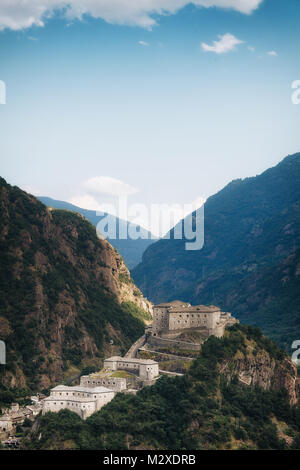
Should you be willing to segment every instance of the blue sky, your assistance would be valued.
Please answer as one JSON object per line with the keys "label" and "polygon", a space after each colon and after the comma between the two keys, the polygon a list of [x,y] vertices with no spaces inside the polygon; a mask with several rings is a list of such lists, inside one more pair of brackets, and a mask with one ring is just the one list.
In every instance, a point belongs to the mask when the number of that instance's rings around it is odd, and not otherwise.
{"label": "blue sky", "polygon": [[[240,0],[236,9],[199,7],[180,0],[174,0],[178,7],[175,12],[169,0],[147,0],[141,2],[150,8],[130,10],[136,2],[127,0],[84,0],[80,3],[86,5],[86,14],[81,18],[76,9],[78,1],[74,0],[72,14],[49,9],[44,16],[34,16],[37,5],[52,2],[32,0],[32,11],[20,12],[11,0],[8,7],[0,6],[0,79],[6,83],[7,93],[6,105],[0,105],[0,135],[1,175],[11,183],[40,194],[95,208],[96,204],[122,192],[130,195],[130,201],[142,203],[187,203],[213,194],[234,178],[252,176],[277,163],[286,155],[300,150],[300,105],[291,104],[292,82],[300,78],[300,0]],[[233,5],[232,0],[197,0],[198,4]],[[165,6],[170,14],[161,14],[160,6]],[[30,17],[38,24],[27,27]]]}

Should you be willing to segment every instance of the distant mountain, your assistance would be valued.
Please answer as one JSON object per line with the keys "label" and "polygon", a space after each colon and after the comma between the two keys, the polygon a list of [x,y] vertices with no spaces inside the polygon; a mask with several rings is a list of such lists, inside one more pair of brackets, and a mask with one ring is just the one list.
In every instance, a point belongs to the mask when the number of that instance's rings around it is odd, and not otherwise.
{"label": "distant mountain", "polygon": [[[116,222],[117,234],[117,239],[112,239],[108,238],[107,240],[116,248],[123,258],[128,268],[131,269],[141,262],[144,251],[155,241],[155,237],[148,231],[141,227],[134,224],[129,225],[135,226],[137,231],[141,233],[142,238],[135,240],[129,239],[118,239],[119,230],[123,230],[126,234],[129,223],[126,221],[113,216],[110,217]],[[96,211],[81,208],[67,202],[57,200],[47,197],[38,197],[41,202],[49,207],[66,210],[79,213],[92,223],[95,227],[107,214],[99,216]]]}
{"label": "distant mountain", "polygon": [[80,215],[69,211],[51,210],[34,197],[7,183],[0,177],[0,339],[5,341],[7,348],[7,366],[0,366],[0,391],[5,387],[29,388],[33,390],[42,389],[77,374],[85,367],[101,367],[103,356],[124,353],[144,331],[144,320],[151,320],[151,307],[134,284],[127,268],[119,254],[107,241],[99,240],[94,226]]}
{"label": "distant mountain", "polygon": [[300,335],[300,271],[299,260],[300,214],[300,153],[287,157],[276,166],[255,177],[232,181],[222,190],[208,199],[205,205],[205,243],[203,249],[198,251],[185,251],[186,240],[175,240],[172,230],[170,240],[163,239],[150,246],[144,254],[142,262],[132,272],[132,276],[145,295],[154,302],[173,300],[177,298],[195,303],[216,304],[229,311],[245,322],[250,322],[259,325],[283,347],[289,348],[292,340],[298,339]]}

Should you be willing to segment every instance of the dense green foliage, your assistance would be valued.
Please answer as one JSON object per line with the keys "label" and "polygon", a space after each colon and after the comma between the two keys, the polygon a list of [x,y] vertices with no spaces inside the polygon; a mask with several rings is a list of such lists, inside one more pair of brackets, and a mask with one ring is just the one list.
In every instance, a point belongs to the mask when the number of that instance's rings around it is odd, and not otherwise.
{"label": "dense green foliage", "polygon": [[[126,239],[119,238],[119,233],[127,233],[129,225],[128,222],[111,215],[109,220],[115,223],[116,231],[116,238],[108,238],[108,241],[115,247],[122,256],[126,264],[130,269],[136,266],[142,259],[143,252],[152,244],[154,240],[151,233],[140,227],[132,224],[137,232],[141,233],[141,238],[134,240],[129,237]],[[69,203],[52,199],[47,197],[39,197],[40,201],[46,205],[53,208],[66,210],[81,214],[96,227],[97,227],[101,220],[107,217],[107,214],[100,215],[97,211],[89,210],[75,206]]]}
{"label": "dense green foliage", "polygon": [[0,368],[0,383],[9,384],[11,377],[17,377],[23,387],[25,381],[28,388],[34,390],[39,386],[41,374],[47,375],[52,383],[62,378],[62,373],[72,366],[81,369],[94,362],[99,367],[105,346],[113,339],[114,344],[123,352],[144,332],[143,316],[139,310],[130,305],[120,305],[113,291],[114,280],[111,267],[106,262],[113,262],[116,256],[115,251],[106,242],[98,240],[95,227],[80,215],[67,211],[57,210],[49,212],[43,204],[33,197],[28,195],[16,187],[12,187],[0,178],[0,339],[5,340],[7,349],[7,365]]}
{"label": "dense green foliage", "polygon": [[1,409],[10,407],[12,403],[17,403],[22,406],[26,405],[31,404],[31,400],[28,397],[28,392],[30,392],[26,389],[13,388],[9,388],[5,386],[2,384],[0,384],[0,415],[1,413]]}
{"label": "dense green foliage", "polygon": [[132,302],[122,302],[121,306],[122,306],[123,311],[125,311],[136,318],[144,322],[144,321],[148,321],[148,322],[152,320],[152,318],[151,314],[140,308],[134,303]]}
{"label": "dense green foliage", "polygon": [[205,343],[198,359],[194,361],[186,376],[173,378],[162,377],[153,387],[146,387],[139,392],[135,396],[120,394],[100,411],[84,421],[74,414],[65,409],[57,414],[48,413],[40,419],[39,428],[26,444],[27,448],[41,449],[50,448],[64,448],[71,443],[74,448],[83,449],[108,449],[113,450],[130,448],[181,449],[247,448],[272,449],[284,449],[289,447],[278,432],[276,422],[284,423],[286,434],[293,437],[292,448],[300,448],[300,409],[290,406],[285,392],[281,390],[241,387],[235,377],[230,383],[218,372],[218,364],[227,359],[232,359],[237,352],[246,352],[246,340],[255,341],[257,349],[268,352],[278,361],[283,355],[275,344],[264,338],[258,329],[236,325],[230,329],[226,337],[219,339],[211,337]]}
{"label": "dense green foliage", "polygon": [[220,305],[225,311],[229,311],[245,322],[258,325],[284,348],[288,350],[293,340],[298,338],[300,331],[300,293],[299,272],[296,268],[299,264],[299,253],[300,215],[299,191],[300,185],[300,153],[287,157],[275,167],[256,177],[233,181],[217,194],[209,198],[205,204],[205,242],[202,250],[188,252],[185,248],[186,240],[174,239],[172,230],[169,239],[160,240],[149,247],[144,254],[142,263],[133,270],[132,276],[146,297],[155,302],[179,299],[196,304],[211,304]]}

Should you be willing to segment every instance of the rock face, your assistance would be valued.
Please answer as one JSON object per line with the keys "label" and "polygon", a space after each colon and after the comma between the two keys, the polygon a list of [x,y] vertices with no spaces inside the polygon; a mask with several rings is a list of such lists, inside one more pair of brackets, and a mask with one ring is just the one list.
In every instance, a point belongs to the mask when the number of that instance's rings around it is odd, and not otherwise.
{"label": "rock face", "polygon": [[[151,303],[146,300],[134,284],[121,257],[109,243],[98,238],[94,227],[80,215],[65,211],[50,210],[33,197],[0,179],[0,339],[5,340],[7,347],[7,366],[0,370],[0,379],[4,385],[22,387],[30,385],[45,388],[71,374],[76,374],[83,367],[91,365],[100,366],[104,355],[125,352],[133,341],[144,333],[143,314],[148,320],[152,310]],[[131,305],[136,307],[140,316],[131,313]]]}
{"label": "rock face", "polygon": [[224,361],[220,367],[219,371],[231,380],[236,375],[240,383],[246,386],[259,386],[266,390],[273,388],[278,390],[283,389],[287,391],[291,405],[295,405],[298,401],[300,396],[299,379],[297,379],[297,368],[288,357],[284,356],[282,360],[275,359],[268,352],[261,350],[254,355],[250,347],[244,355],[240,351],[232,361]]}

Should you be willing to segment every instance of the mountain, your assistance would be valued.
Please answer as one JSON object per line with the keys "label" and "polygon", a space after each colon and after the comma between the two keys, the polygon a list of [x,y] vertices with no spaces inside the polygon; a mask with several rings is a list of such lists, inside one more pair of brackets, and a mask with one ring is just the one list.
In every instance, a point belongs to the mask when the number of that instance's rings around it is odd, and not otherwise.
{"label": "mountain", "polygon": [[[129,269],[131,269],[141,262],[144,251],[155,241],[155,237],[148,231],[141,227],[111,215],[112,222],[115,223],[117,239],[106,238],[117,250],[120,253]],[[96,227],[99,222],[109,214],[104,213],[102,216],[97,215],[97,211],[89,210],[78,207],[67,202],[56,200],[46,197],[39,197],[40,201],[47,206],[57,209],[67,210],[81,214]],[[120,231],[127,233],[129,225],[136,230],[136,232],[140,233],[142,238],[140,238],[133,240],[128,237],[127,239],[122,239],[118,238]]]}
{"label": "mountain", "polygon": [[199,358],[193,361],[186,376],[173,378],[161,377],[153,387],[146,387],[135,395],[119,394],[107,405],[83,422],[78,415],[67,410],[62,410],[58,413],[48,413],[39,419],[23,444],[26,449],[59,449],[152,450],[239,449],[300,449],[300,379],[296,377],[296,369],[288,357],[273,343],[262,335],[258,328],[236,325],[227,330],[224,338],[210,337],[204,344]]}
{"label": "mountain", "polygon": [[7,348],[7,366],[0,366],[0,388],[28,388],[32,390],[43,389],[77,374],[85,367],[99,368],[105,355],[124,353],[135,340],[143,334],[145,322],[151,320],[151,306],[134,284],[127,268],[119,254],[107,241],[99,240],[94,226],[81,215],[68,211],[49,209],[36,198],[8,184],[1,177],[0,182],[0,339],[5,341]]}
{"label": "mountain", "polygon": [[299,276],[300,272],[299,257],[300,212],[299,192],[300,184],[300,153],[287,157],[276,166],[255,177],[232,181],[222,190],[208,199],[205,205],[205,242],[202,251],[185,251],[185,240],[174,239],[172,230],[170,239],[160,240],[148,248],[144,254],[142,262],[132,272],[132,276],[145,295],[154,302],[170,301],[178,298],[196,304],[216,304],[243,321],[258,325],[284,348],[289,348],[292,341],[299,337],[300,327]]}

